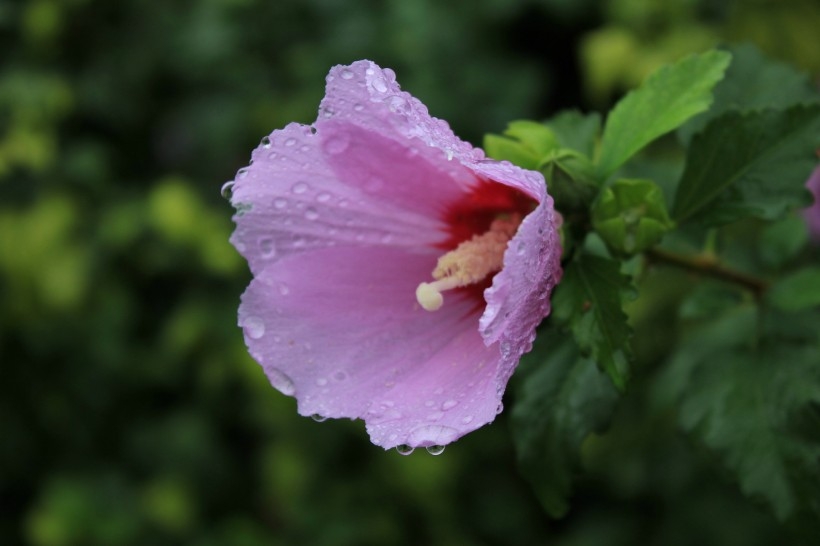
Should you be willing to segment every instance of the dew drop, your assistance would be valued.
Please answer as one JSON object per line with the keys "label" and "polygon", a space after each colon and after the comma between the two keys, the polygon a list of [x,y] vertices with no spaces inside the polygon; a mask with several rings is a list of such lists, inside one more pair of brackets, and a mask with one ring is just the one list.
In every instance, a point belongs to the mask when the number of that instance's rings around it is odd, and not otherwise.
{"label": "dew drop", "polygon": [[346,372],[340,371],[339,371],[334,374],[334,379],[337,381],[342,381],[346,380],[347,376]]}
{"label": "dew drop", "polygon": [[302,194],[309,190],[309,186],[307,183],[303,182],[297,182],[292,188],[292,192],[295,194]]}
{"label": "dew drop", "polygon": [[271,142],[269,136],[264,136],[261,140],[260,144],[262,148],[267,149],[271,148]]}
{"label": "dew drop", "polygon": [[396,451],[401,455],[406,456],[412,454],[414,450],[414,448],[409,445],[405,444],[401,444],[396,447]]}
{"label": "dew drop", "polygon": [[221,188],[221,194],[223,198],[230,200],[232,196],[232,193],[235,182],[233,181],[227,181]]}
{"label": "dew drop", "polygon": [[325,203],[329,201],[332,197],[330,193],[326,192],[320,192],[316,197],[316,201],[321,203]]}
{"label": "dew drop", "polygon": [[314,208],[312,207],[308,207],[305,211],[304,215],[306,219],[312,221],[316,220],[319,216],[319,215],[318,211]]}
{"label": "dew drop", "polygon": [[275,368],[266,368],[266,374],[272,386],[282,393],[288,396],[292,396],[295,392],[295,387],[293,382],[290,377],[283,372]]}
{"label": "dew drop", "polygon": [[499,402],[499,403],[496,409],[496,414],[499,414],[503,412],[504,408],[503,402]]}
{"label": "dew drop", "polygon": [[279,198],[274,199],[273,204],[275,208],[280,209],[284,209],[288,204],[288,203],[287,199],[279,197]]}
{"label": "dew drop", "polygon": [[454,400],[447,400],[442,404],[441,409],[445,411],[449,410],[453,408],[457,405],[458,405],[458,401]]}
{"label": "dew drop", "polygon": [[468,424],[472,422],[474,418],[472,415],[467,415],[461,419],[461,422],[464,424]]}
{"label": "dew drop", "polygon": [[276,250],[273,239],[269,238],[263,238],[259,240],[259,248],[263,258],[268,259],[273,258],[276,254]]}
{"label": "dew drop", "polygon": [[257,317],[249,317],[244,321],[243,325],[248,336],[252,339],[259,339],[264,336],[265,330],[265,323],[261,318]]}
{"label": "dew drop", "polygon": [[352,79],[354,77],[354,73],[351,70],[347,69],[343,69],[340,75],[343,79],[348,80]]}
{"label": "dew drop", "polygon": [[445,446],[441,445],[434,445],[426,447],[427,452],[431,455],[436,456],[441,455],[445,450]]}
{"label": "dew drop", "polygon": [[295,145],[296,143],[296,139],[292,138],[289,138],[285,140],[284,145],[290,147]]}
{"label": "dew drop", "polygon": [[364,108],[364,106],[362,104],[358,103],[356,103],[353,108],[355,112],[361,112]]}
{"label": "dew drop", "polygon": [[324,144],[324,148],[326,152],[333,155],[342,153],[346,150],[349,144],[349,138],[345,135],[337,135],[328,139]]}
{"label": "dew drop", "polygon": [[237,172],[237,176],[236,178],[240,179],[245,178],[248,174],[248,169],[246,168],[242,168]]}
{"label": "dew drop", "polygon": [[326,421],[328,417],[320,415],[319,413],[311,415],[311,419],[315,421],[320,423]]}
{"label": "dew drop", "polygon": [[317,386],[318,386],[322,387],[327,385],[328,382],[327,379],[323,378],[317,378],[315,382]]}

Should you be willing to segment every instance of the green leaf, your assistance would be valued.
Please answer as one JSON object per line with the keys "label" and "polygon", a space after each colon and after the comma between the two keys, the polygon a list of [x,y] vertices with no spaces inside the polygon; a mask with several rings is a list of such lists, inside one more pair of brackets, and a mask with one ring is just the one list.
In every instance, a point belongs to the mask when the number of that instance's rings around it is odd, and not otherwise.
{"label": "green leaf", "polygon": [[649,76],[639,88],[632,91],[617,104],[607,118],[602,141],[598,169],[602,178],[606,178],[631,157],[654,139],[676,128],[694,115],[706,110],[712,102],[711,90],[722,77],[731,57],[729,53],[718,51],[711,51],[703,54],[690,56],[672,65],[665,66]]}
{"label": "green leaf", "polygon": [[552,130],[543,124],[537,122],[525,120],[511,121],[503,134],[516,139],[522,143],[526,148],[533,151],[536,156],[540,157],[548,153],[558,146],[556,137]]}
{"label": "green leaf", "polygon": [[629,339],[632,333],[622,306],[625,295],[631,293],[630,278],[621,273],[618,261],[588,254],[581,254],[565,268],[564,275],[553,296],[553,316],[559,323],[568,325],[581,351],[586,355],[590,355],[602,370],[607,373],[616,387],[621,391],[625,389],[628,373],[628,361],[631,354]]}
{"label": "green leaf", "polygon": [[556,330],[542,333],[535,342],[534,350],[523,358],[516,375],[516,402],[512,412],[511,430],[522,472],[532,485],[544,508],[552,517],[562,517],[566,512],[574,474],[581,467],[580,454],[582,443],[591,433],[600,431],[608,424],[618,396],[609,379],[599,371],[591,360],[583,358],[574,342]]}
{"label": "green leaf", "polygon": [[567,110],[561,112],[545,123],[554,132],[561,147],[575,150],[590,158],[594,155],[595,144],[600,131],[601,121],[599,113],[591,113],[586,115],[574,110]]}
{"label": "green leaf", "polygon": [[483,147],[487,156],[499,160],[506,160],[525,169],[536,169],[539,162],[539,156],[516,141],[502,136],[491,134],[484,135]]}
{"label": "green leaf", "polygon": [[[743,492],[747,495],[767,501],[779,519],[783,520],[803,509],[813,509],[820,515],[816,501],[820,496],[820,475],[817,471],[817,463],[820,457],[820,438],[817,426],[820,419],[820,351],[817,347],[793,346],[778,344],[755,349],[747,348],[724,349],[697,361],[687,382],[680,408],[680,422],[685,429],[695,434],[711,449],[718,453],[724,463],[735,475]],[[813,432],[806,433],[806,421],[813,422]]]}
{"label": "green leaf", "polygon": [[771,304],[784,311],[797,311],[813,307],[820,306],[820,267],[807,267],[779,280],[768,290],[767,295],[768,300]]}
{"label": "green leaf", "polygon": [[809,242],[809,234],[804,216],[797,214],[791,214],[781,220],[771,224],[762,232],[758,251],[762,262],[770,267],[779,268],[787,264],[790,260],[794,259]]}
{"label": "green leaf", "polygon": [[816,163],[814,152],[820,144],[820,103],[808,106],[799,105],[786,110],[767,110],[744,113],[731,111],[712,121],[704,131],[695,137],[688,153],[686,167],[676,194],[673,216],[677,221],[696,218],[703,225],[720,225],[748,216],[772,220],[782,216],[787,209],[809,205],[809,194],[804,185]]}
{"label": "green leaf", "polygon": [[732,62],[726,72],[725,78],[718,83],[714,90],[714,101],[709,110],[698,115],[690,120],[677,131],[683,143],[688,143],[694,134],[700,131],[712,120],[732,108],[745,110],[769,108],[784,109],[799,103],[818,99],[818,94],[807,74],[802,73],[789,65],[772,60],[765,56],[751,43],[729,48],[732,55]]}

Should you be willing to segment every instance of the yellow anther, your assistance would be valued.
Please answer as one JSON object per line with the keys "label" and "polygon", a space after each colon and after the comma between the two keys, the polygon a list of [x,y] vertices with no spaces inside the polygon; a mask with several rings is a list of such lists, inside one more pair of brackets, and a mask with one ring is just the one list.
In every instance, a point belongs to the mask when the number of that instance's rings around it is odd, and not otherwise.
{"label": "yellow anther", "polygon": [[426,311],[437,311],[443,304],[442,292],[458,287],[466,286],[480,282],[489,275],[502,269],[504,252],[509,241],[514,235],[522,220],[519,214],[504,218],[498,218],[493,221],[488,231],[463,242],[455,249],[440,257],[431,277],[437,280],[430,283],[423,282],[416,288],[416,299]]}

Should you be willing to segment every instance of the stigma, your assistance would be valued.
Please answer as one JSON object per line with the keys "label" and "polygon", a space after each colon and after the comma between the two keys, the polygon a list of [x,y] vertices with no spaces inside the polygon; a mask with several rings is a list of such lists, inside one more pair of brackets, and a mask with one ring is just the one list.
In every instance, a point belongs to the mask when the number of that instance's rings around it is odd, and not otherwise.
{"label": "stigma", "polygon": [[416,298],[421,307],[428,311],[435,311],[441,308],[444,302],[443,292],[479,283],[489,276],[501,270],[503,266],[503,256],[509,242],[516,232],[522,220],[521,215],[516,213],[496,218],[485,233],[476,235],[460,244],[453,250],[440,257],[436,267],[432,272],[433,282],[421,282],[416,290]]}

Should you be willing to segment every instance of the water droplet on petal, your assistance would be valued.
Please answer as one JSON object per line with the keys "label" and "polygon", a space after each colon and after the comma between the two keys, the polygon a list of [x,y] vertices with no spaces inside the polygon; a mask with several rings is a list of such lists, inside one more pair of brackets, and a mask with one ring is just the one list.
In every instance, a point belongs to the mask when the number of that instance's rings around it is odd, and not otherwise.
{"label": "water droplet on petal", "polygon": [[229,181],[222,185],[221,194],[223,198],[230,200],[232,196],[233,186],[234,188],[235,182],[233,181]]}
{"label": "water droplet on petal", "polygon": [[295,194],[302,194],[308,191],[309,187],[308,183],[302,182],[297,182],[292,188],[292,192]]}
{"label": "water droplet on petal", "polygon": [[237,173],[236,179],[241,179],[246,177],[248,173],[248,169],[246,168],[241,168]]}
{"label": "water droplet on petal", "polygon": [[339,134],[332,137],[325,141],[324,146],[324,150],[330,154],[339,154],[345,151],[349,144],[349,138],[343,134]]}
{"label": "water droplet on petal", "polygon": [[323,378],[317,378],[315,382],[317,386],[323,387],[321,386],[326,386],[328,382],[327,379]]}
{"label": "water droplet on petal", "polygon": [[279,197],[279,198],[274,199],[273,204],[275,208],[280,209],[284,209],[288,204],[288,203],[287,199]]}
{"label": "water droplet on petal", "polygon": [[340,74],[342,78],[348,80],[353,78],[354,77],[354,73],[350,70],[348,69],[344,69]]}
{"label": "water droplet on petal", "polygon": [[467,415],[461,419],[461,422],[464,424],[468,424],[472,422],[474,418],[472,415]]}
{"label": "water droplet on petal", "polygon": [[269,238],[263,238],[259,240],[259,248],[263,258],[268,259],[273,258],[276,254],[276,250],[273,239]]}
{"label": "water droplet on petal", "polygon": [[342,381],[346,380],[347,376],[347,374],[343,371],[339,371],[334,374],[334,379],[337,381]]}
{"label": "water droplet on petal", "polygon": [[427,416],[427,420],[432,421],[437,421],[441,419],[444,415],[444,413],[439,411],[431,414]]}
{"label": "water droplet on petal", "polygon": [[265,325],[264,321],[260,318],[255,316],[246,318],[243,325],[248,336],[252,339],[259,339],[264,336],[265,332]]}
{"label": "water droplet on petal", "polygon": [[499,402],[499,403],[496,409],[496,414],[499,414],[503,412],[504,408],[503,402]]}
{"label": "water droplet on petal", "polygon": [[361,112],[364,108],[364,106],[362,104],[358,103],[356,103],[353,108],[355,112]]}
{"label": "water droplet on petal", "polygon": [[307,220],[311,220],[311,221],[315,220],[319,217],[319,213],[316,209],[312,207],[308,207],[305,211],[304,215]]}
{"label": "water droplet on petal", "polygon": [[315,414],[311,415],[311,419],[312,419],[317,422],[323,422],[328,419],[327,418],[326,416],[323,416],[317,413],[318,414]]}
{"label": "water droplet on petal", "polygon": [[269,149],[271,146],[271,142],[269,136],[264,136],[261,140],[260,145],[265,149]]}
{"label": "water droplet on petal", "polygon": [[401,455],[407,456],[414,452],[414,448],[409,445],[405,444],[401,444],[396,447],[396,451]]}
{"label": "water droplet on petal", "polygon": [[290,288],[285,284],[283,283],[279,285],[279,293],[284,296],[289,294],[290,292]]}
{"label": "water droplet on petal", "polygon": [[458,405],[458,401],[454,400],[447,400],[442,404],[441,409],[445,411],[446,411],[453,408],[457,405]]}
{"label": "water droplet on petal", "polygon": [[329,201],[332,197],[330,193],[326,192],[320,192],[316,197],[316,201],[318,202],[325,203]]}
{"label": "water droplet on petal", "polygon": [[429,446],[425,448],[430,455],[437,456],[441,454],[445,451],[445,446],[441,445],[432,445],[434,446]]}
{"label": "water droplet on petal", "polygon": [[285,140],[284,145],[290,147],[295,145],[296,143],[296,139],[292,138],[289,138]]}
{"label": "water droplet on petal", "polygon": [[265,371],[268,378],[272,386],[282,393],[288,396],[292,396],[295,392],[295,387],[292,380],[283,372],[275,368],[266,368]]}

